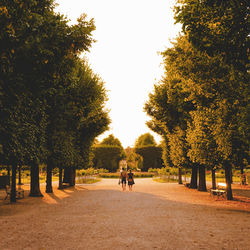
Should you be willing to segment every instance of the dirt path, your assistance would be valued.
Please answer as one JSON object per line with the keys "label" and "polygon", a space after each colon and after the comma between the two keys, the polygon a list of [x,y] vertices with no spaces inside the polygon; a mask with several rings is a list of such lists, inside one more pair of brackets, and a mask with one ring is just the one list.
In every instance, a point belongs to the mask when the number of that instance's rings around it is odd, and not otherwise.
{"label": "dirt path", "polygon": [[24,198],[14,205],[1,202],[0,209],[0,249],[112,249],[228,249],[241,249],[246,250],[250,249],[249,237],[250,233],[250,209],[249,204],[240,204],[236,202],[222,201],[215,201],[209,197],[207,193],[203,193],[188,189],[177,184],[163,184],[154,182],[150,179],[137,179],[134,192],[122,192],[116,180],[104,180],[96,184],[88,185],[79,185],[74,189],[67,189],[63,191],[55,190],[53,195],[45,194],[44,198]]}

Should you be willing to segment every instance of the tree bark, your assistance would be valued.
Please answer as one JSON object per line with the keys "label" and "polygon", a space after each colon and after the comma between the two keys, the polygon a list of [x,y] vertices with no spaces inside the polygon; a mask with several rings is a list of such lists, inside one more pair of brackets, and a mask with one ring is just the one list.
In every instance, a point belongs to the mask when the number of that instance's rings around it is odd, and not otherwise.
{"label": "tree bark", "polygon": [[75,181],[76,173],[76,169],[75,168],[71,168],[71,182],[70,186],[75,186]]}
{"label": "tree bark", "polygon": [[199,167],[193,164],[192,167],[192,172],[191,177],[190,188],[195,189],[197,189],[197,167]]}
{"label": "tree bark", "polygon": [[206,184],[206,175],[205,170],[206,170],[204,165],[199,165],[199,180],[198,191],[207,191]]}
{"label": "tree bark", "polygon": [[216,181],[215,172],[216,172],[215,168],[212,168],[212,189],[216,189]]}
{"label": "tree bark", "polygon": [[52,180],[52,171],[53,167],[50,161],[49,160],[47,164],[47,168],[46,183],[46,193],[53,193]]}
{"label": "tree bark", "polygon": [[227,200],[233,200],[233,197],[231,185],[231,168],[232,168],[231,164],[227,161],[224,162],[225,172],[226,186]]}
{"label": "tree bark", "polygon": [[31,175],[30,188],[30,192],[29,196],[36,197],[43,197],[43,196],[40,190],[39,173],[39,165],[36,163],[35,163],[31,165]]}
{"label": "tree bark", "polygon": [[240,168],[241,174],[242,176],[244,173],[244,166],[241,164]]}
{"label": "tree bark", "polygon": [[231,184],[233,184],[233,175],[232,166],[230,169],[230,174]]}
{"label": "tree bark", "polygon": [[10,185],[10,166],[8,164],[7,169],[8,181],[8,185]]}
{"label": "tree bark", "polygon": [[12,173],[11,188],[10,201],[12,202],[16,202],[16,176],[17,164],[13,164],[12,167]]}
{"label": "tree bark", "polygon": [[62,190],[63,189],[62,180],[62,167],[59,167],[59,184],[58,189]]}
{"label": "tree bark", "polygon": [[21,170],[21,165],[19,165],[18,170],[18,185],[22,185],[21,178],[21,172],[22,168]]}
{"label": "tree bark", "polygon": [[241,175],[241,185],[246,185],[246,175],[244,173],[244,167],[241,163],[240,167]]}
{"label": "tree bark", "polygon": [[64,183],[68,183],[70,187],[71,186],[75,186],[75,177],[76,169],[72,167],[65,167],[64,172],[63,181]]}
{"label": "tree bark", "polygon": [[182,179],[182,170],[180,166],[179,169],[178,175],[179,177],[178,182],[179,184],[183,184]]}

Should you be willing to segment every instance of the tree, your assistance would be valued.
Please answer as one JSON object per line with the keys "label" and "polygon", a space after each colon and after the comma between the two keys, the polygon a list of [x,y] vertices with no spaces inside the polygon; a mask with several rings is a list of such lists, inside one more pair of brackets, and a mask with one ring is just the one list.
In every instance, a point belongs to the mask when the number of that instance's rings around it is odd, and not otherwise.
{"label": "tree", "polygon": [[144,109],[152,119],[151,121],[147,123],[150,128],[165,138],[165,143],[166,147],[165,152],[168,152],[168,162],[170,162],[179,169],[179,183],[182,184],[181,169],[185,166],[189,166],[190,164],[187,154],[187,144],[185,139],[185,135],[187,126],[187,122],[190,118],[189,112],[195,107],[187,98],[187,95],[184,90],[181,79],[176,71],[179,64],[180,54],[175,44],[173,48],[168,49],[162,53],[164,59],[165,73],[160,83],[161,84],[155,84],[154,88],[154,92],[149,95],[149,100],[145,105]]}
{"label": "tree", "polygon": [[51,177],[52,168],[61,164],[65,167],[73,166],[74,168],[85,162],[89,157],[90,147],[95,137],[105,130],[110,121],[104,108],[104,103],[106,99],[105,91],[102,80],[90,70],[88,66],[79,60],[79,54],[89,49],[93,41],[92,32],[95,28],[93,19],[87,21],[85,14],[79,17],[77,25],[69,26],[66,18],[54,12],[54,1],[50,0],[17,2],[11,3],[5,0],[1,2],[0,13],[0,43],[4,46],[0,46],[0,106],[1,110],[0,135],[0,144],[3,150],[4,161],[12,167],[13,179],[11,200],[15,202],[15,174],[17,165],[25,164],[31,166],[31,196],[41,196],[39,185],[39,163],[47,162],[47,181],[46,192],[52,192]]}
{"label": "tree", "polygon": [[140,155],[143,159],[142,167],[142,171],[148,171],[149,168],[156,168],[161,167],[163,163],[161,157],[162,153],[162,149],[160,146],[156,146],[156,143],[154,137],[149,133],[145,133],[137,138],[135,143],[135,147],[134,149],[136,154]]}
{"label": "tree", "polygon": [[99,168],[103,168],[108,170],[111,172],[116,172],[116,171],[119,167],[119,162],[126,157],[125,152],[122,146],[120,141],[112,135],[107,136],[109,137],[104,138],[100,144],[94,145],[92,149],[94,154],[94,158],[93,161],[94,163],[94,167]]}
{"label": "tree", "polygon": [[96,168],[103,168],[108,170],[111,172],[116,172],[119,167],[119,162],[125,157],[123,149],[121,147],[114,145],[96,145],[91,149],[93,150],[94,158],[93,160],[95,169]]}
{"label": "tree", "polygon": [[[1,1],[0,26],[4,28],[0,30],[0,41],[1,45],[0,54],[0,72],[1,76],[0,85],[1,99],[0,103],[1,107],[0,142],[3,146],[4,156],[8,164],[12,165],[12,169],[13,177],[11,201],[15,202],[15,179],[16,166],[25,163],[33,166],[33,168],[37,168],[39,161],[45,156],[44,137],[44,131],[46,124],[46,118],[44,106],[41,97],[41,90],[45,83],[42,71],[44,63],[44,56],[46,53],[42,48],[38,49],[41,44],[42,38],[39,28],[43,18],[45,19],[50,15],[51,11],[52,1],[39,1],[39,3],[31,0],[24,3],[4,1]],[[31,185],[32,191],[38,187],[34,185]]]}
{"label": "tree", "polygon": [[193,46],[200,52],[206,53],[210,61],[212,60],[216,62],[219,67],[213,67],[213,71],[218,73],[215,78],[217,85],[215,89],[216,93],[213,103],[214,106],[209,105],[214,111],[215,120],[213,137],[217,145],[217,149],[220,153],[226,174],[227,190],[227,198],[232,199],[230,175],[232,164],[236,165],[242,163],[238,162],[234,162],[236,159],[242,161],[246,145],[249,145],[248,132],[249,126],[247,118],[247,110],[249,110],[249,102],[247,101],[249,76],[247,71],[249,51],[248,49],[249,37],[248,27],[249,3],[246,1],[210,1],[206,0],[200,1],[190,1],[179,1],[180,5],[176,7],[176,21],[182,23],[184,32]]}
{"label": "tree", "polygon": [[125,150],[127,164],[128,168],[134,170],[141,169],[142,167],[142,162],[143,160],[141,156],[135,153],[135,149],[133,148],[127,147]]}
{"label": "tree", "polygon": [[138,138],[135,143],[135,147],[146,146],[153,145],[151,146],[156,146],[156,143],[154,138],[150,133],[146,133],[142,135],[138,137]]}
{"label": "tree", "polygon": [[[50,128],[49,132],[53,132],[48,140],[51,146],[50,149],[51,155],[49,159],[48,164],[52,161],[54,166],[61,166],[65,169],[64,174],[71,173],[75,174],[75,169],[89,166],[90,158],[91,146],[96,136],[97,136],[106,130],[110,122],[107,111],[104,109],[104,105],[107,99],[103,81],[95,74],[93,72],[84,60],[78,60],[72,72],[74,80],[71,85],[64,89],[64,92],[61,91],[59,96],[57,97],[53,107],[57,110],[56,115],[53,116],[51,125],[54,129]],[[66,170],[66,168],[73,168],[73,172],[70,170]],[[71,181],[75,177],[68,177]],[[49,189],[47,192],[53,190]]]}
{"label": "tree", "polygon": [[176,5],[175,14],[176,21],[182,23],[184,33],[188,35],[188,37],[194,47],[201,51],[207,52],[209,56],[216,56],[219,54],[225,60],[226,64],[229,64],[243,72],[247,73],[248,58],[249,50],[248,52],[249,34],[248,28],[249,24],[249,2],[244,0],[237,1],[233,0],[224,1],[196,0],[192,1],[188,0],[180,0],[178,5]]}
{"label": "tree", "polygon": [[162,148],[159,146],[152,146],[148,145],[146,146],[141,146],[135,147],[135,153],[139,155],[143,158],[142,169],[140,170],[144,171],[148,171],[149,168],[160,168],[163,166],[162,155]]}
{"label": "tree", "polygon": [[112,145],[122,147],[122,145],[120,141],[111,134],[112,135],[110,135],[106,138],[104,138],[102,142],[101,141],[100,145]]}

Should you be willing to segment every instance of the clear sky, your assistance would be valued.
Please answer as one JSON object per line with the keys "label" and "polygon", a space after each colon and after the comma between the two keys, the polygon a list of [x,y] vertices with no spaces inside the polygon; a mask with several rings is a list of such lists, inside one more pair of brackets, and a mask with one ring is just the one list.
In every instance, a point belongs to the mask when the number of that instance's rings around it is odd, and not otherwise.
{"label": "clear sky", "polygon": [[112,123],[109,130],[99,137],[100,140],[112,133],[116,137],[121,141],[123,147],[132,146],[137,138],[142,134],[149,132],[154,136],[158,143],[161,138],[148,129],[145,123],[149,118],[143,110],[144,104],[148,99],[148,95],[153,89],[154,83],[158,82],[164,72],[161,66],[162,58],[158,53],[171,46],[170,40],[176,37],[180,31],[180,25],[174,25],[173,10],[174,0],[55,0],[58,4],[56,11],[66,15],[70,19],[73,24],[80,15],[85,12],[89,19],[94,17],[96,29],[92,36],[97,42],[93,44],[90,53],[85,53],[88,59],[91,67],[105,82],[105,86],[108,91],[108,98],[107,107],[110,111],[110,116]]}

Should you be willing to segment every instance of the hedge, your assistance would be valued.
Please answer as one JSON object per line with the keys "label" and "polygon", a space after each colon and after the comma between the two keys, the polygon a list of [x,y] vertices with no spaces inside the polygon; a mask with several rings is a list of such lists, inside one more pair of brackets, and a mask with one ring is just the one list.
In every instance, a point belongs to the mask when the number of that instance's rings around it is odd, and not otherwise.
{"label": "hedge", "polygon": [[[155,176],[155,174],[154,173],[142,172],[135,172],[137,173],[132,173],[134,174],[134,178],[151,178]],[[102,173],[98,175],[99,177],[104,178],[118,178],[120,177],[120,173],[118,172],[116,173]]]}

